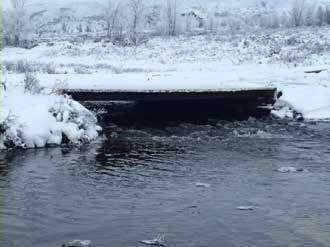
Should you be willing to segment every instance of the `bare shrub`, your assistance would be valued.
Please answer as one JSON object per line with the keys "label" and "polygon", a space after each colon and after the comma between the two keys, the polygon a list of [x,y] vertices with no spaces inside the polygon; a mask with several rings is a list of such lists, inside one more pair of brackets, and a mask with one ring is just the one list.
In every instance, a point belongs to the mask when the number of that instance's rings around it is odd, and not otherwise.
{"label": "bare shrub", "polygon": [[33,66],[31,66],[28,62],[23,60],[19,60],[19,62],[18,60],[16,66],[16,71],[19,73],[29,73],[34,72],[33,70]]}
{"label": "bare shrub", "polygon": [[61,93],[62,90],[66,88],[69,88],[68,82],[65,80],[56,79],[55,82],[51,88],[51,91],[50,89],[49,94],[57,94]]}
{"label": "bare shrub", "polygon": [[316,14],[316,23],[318,26],[322,26],[324,24],[326,15],[325,12],[324,8],[321,6],[319,6]]}
{"label": "bare shrub", "polygon": [[292,8],[291,13],[292,24],[295,28],[296,27],[302,26],[303,22],[304,13],[305,9],[305,0],[295,0],[294,4]]}
{"label": "bare shrub", "polygon": [[122,27],[120,15],[121,13],[121,4],[119,3],[115,4],[110,0],[109,0],[106,6],[104,6],[104,10],[102,15],[102,19],[103,19],[106,25],[106,27],[107,37],[111,40],[120,33],[121,27]]}
{"label": "bare shrub", "polygon": [[79,66],[75,66],[74,68],[74,72],[78,74],[91,74],[92,72],[90,71],[88,66],[80,65]]}
{"label": "bare shrub", "polygon": [[325,21],[327,25],[330,25],[330,5],[328,5],[325,10]]}
{"label": "bare shrub", "polygon": [[37,94],[41,93],[44,89],[45,88],[41,86],[39,81],[36,77],[36,76],[31,73],[26,73],[24,79],[23,83],[24,85],[24,89],[25,93]]}
{"label": "bare shrub", "polygon": [[46,64],[40,63],[32,63],[28,61],[23,60],[19,60],[14,62],[10,61],[3,61],[3,65],[2,63],[3,68],[7,70],[8,71],[18,73],[33,73],[40,72],[50,74],[57,74],[56,68],[54,64],[50,63],[44,63]]}
{"label": "bare shrub", "polygon": [[46,63],[48,64],[44,64],[44,66],[42,66],[42,71],[43,73],[52,74],[57,74],[56,69],[54,65],[50,63]]}
{"label": "bare shrub", "polygon": [[130,0],[129,3],[129,7],[131,12],[132,20],[131,18],[130,31],[130,38],[131,42],[135,45],[138,43],[137,30],[142,18],[143,7],[142,0]]}
{"label": "bare shrub", "polygon": [[167,24],[168,34],[173,36],[174,35],[176,34],[177,18],[177,0],[167,0],[166,11],[166,20]]}

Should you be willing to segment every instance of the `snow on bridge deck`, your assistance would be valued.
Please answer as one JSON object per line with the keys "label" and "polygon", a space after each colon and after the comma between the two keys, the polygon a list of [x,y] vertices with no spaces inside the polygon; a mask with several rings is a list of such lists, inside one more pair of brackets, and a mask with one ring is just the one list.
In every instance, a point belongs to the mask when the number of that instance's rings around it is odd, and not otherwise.
{"label": "snow on bridge deck", "polygon": [[[224,117],[231,116],[235,114],[244,118],[250,116],[260,117],[270,113],[269,106],[274,105],[277,95],[277,88],[258,83],[236,83],[232,81],[224,82],[224,78],[216,78],[222,75],[218,73],[188,74],[174,73],[176,74],[165,74],[153,75],[141,74],[109,75],[102,78],[101,76],[92,77],[88,76],[81,77],[81,80],[70,81],[69,87],[61,92],[70,95],[74,99],[81,102],[86,106],[100,107],[109,106],[108,102],[134,102],[134,110],[121,109],[115,108],[107,109],[113,114],[116,112],[129,112],[143,117],[155,115],[170,115],[178,117],[185,115],[195,116],[203,114],[207,117],[219,112],[223,113]],[[90,82],[86,81],[89,77]]]}

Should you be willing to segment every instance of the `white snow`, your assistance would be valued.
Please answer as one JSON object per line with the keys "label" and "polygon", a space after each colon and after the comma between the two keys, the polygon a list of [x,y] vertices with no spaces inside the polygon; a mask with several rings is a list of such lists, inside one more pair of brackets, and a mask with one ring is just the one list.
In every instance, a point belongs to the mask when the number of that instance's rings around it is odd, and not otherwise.
{"label": "white snow", "polygon": [[[307,120],[330,120],[330,76],[329,72],[330,56],[330,29],[325,27],[320,29],[312,28],[281,30],[263,33],[228,35],[181,36],[170,38],[152,38],[145,44],[134,47],[125,47],[115,46],[110,43],[85,41],[80,43],[56,42],[51,47],[44,43],[30,50],[15,48],[4,48],[3,53],[3,65],[9,69],[8,80],[17,83],[22,81],[23,77],[18,66],[26,66],[35,71],[42,85],[46,87],[51,87],[60,81],[69,88],[76,89],[143,91],[187,91],[232,90],[266,88],[276,88],[284,93],[281,99],[282,105],[272,112],[276,117],[294,117],[299,113]],[[324,69],[320,74],[308,74],[303,72],[318,69]]]}
{"label": "white snow", "polygon": [[91,245],[91,241],[89,240],[73,240],[69,242],[68,243],[63,245],[65,247],[90,247]]}
{"label": "white snow", "polygon": [[207,188],[211,187],[211,185],[207,183],[204,183],[199,182],[195,183],[195,185],[196,187]]}
{"label": "white snow", "polygon": [[[0,144],[3,148],[5,143],[9,140],[20,146],[39,147],[49,144],[59,144],[62,140],[62,133],[74,143],[94,139],[97,135],[96,119],[89,114],[81,105],[63,96],[47,95],[34,95],[24,94],[21,89],[16,89],[24,79],[23,70],[32,70],[45,88],[49,89],[59,85],[63,88],[78,89],[140,91],[211,91],[218,90],[227,91],[264,88],[276,88],[284,93],[273,112],[274,116],[281,118],[296,118],[301,116],[307,120],[330,120],[330,28],[312,29],[301,29],[272,31],[273,33],[257,33],[253,34],[182,36],[167,38],[152,38],[147,43],[134,47],[122,47],[103,42],[55,42],[50,46],[44,43],[30,50],[5,47],[2,52],[3,66],[8,70],[7,80],[14,86],[5,91],[2,118],[7,124],[6,134],[1,137]],[[304,71],[323,69],[320,74],[308,74]],[[267,133],[257,133],[257,137],[268,138]],[[79,114],[73,119],[69,117],[73,112]]]}
{"label": "white snow", "polygon": [[159,234],[155,239],[149,240],[145,240],[139,241],[142,243],[146,245],[156,246],[160,246],[165,247],[168,245],[165,242],[165,235]]}
{"label": "white snow", "polygon": [[254,210],[254,207],[250,206],[241,206],[237,207],[238,210],[245,211],[250,211]]}
{"label": "white snow", "polygon": [[97,124],[97,118],[80,104],[65,96],[59,96],[52,94],[32,94],[24,91],[23,86],[9,84],[7,89],[3,93],[1,117],[0,125],[4,133],[1,133],[0,147],[4,148],[8,146],[17,146],[29,148],[40,147],[44,147],[47,145],[58,145],[62,143],[63,139],[63,135],[67,137],[71,143],[76,144],[85,141],[90,141],[96,138],[101,129]]}
{"label": "white snow", "polygon": [[[60,75],[38,74],[41,84],[46,87],[51,87],[60,80],[65,82],[67,88],[74,89],[112,90],[119,91],[213,91],[217,90],[228,91],[232,91],[249,89],[270,88],[275,87],[269,83],[264,83],[264,79],[261,77],[255,76],[250,72],[250,68],[246,68],[238,75],[234,68],[228,68],[228,71],[210,72],[197,72],[153,73],[138,73],[110,74],[102,73],[85,75],[79,74]],[[8,78],[13,81],[18,82],[22,80],[24,75],[10,74],[9,73]]]}
{"label": "white snow", "polygon": [[282,173],[286,173],[301,172],[308,172],[308,170],[307,169],[292,167],[282,167],[277,170],[277,171]]}
{"label": "white snow", "polygon": [[[285,104],[278,111],[274,111],[273,114],[279,117],[292,117],[292,109],[302,114],[306,120],[326,120],[330,119],[330,79],[327,71],[317,74],[308,74],[304,73],[309,67],[285,68],[265,65],[255,66],[227,66],[212,72],[208,71],[154,73],[134,73],[112,74],[107,73],[89,74],[58,74],[54,75],[46,74],[38,74],[41,84],[46,87],[51,87],[59,81],[63,81],[71,89],[115,90],[132,91],[214,91],[218,90],[225,91],[230,91],[250,89],[276,88],[284,93],[280,100]],[[8,79],[17,83],[23,79],[23,75],[15,74],[9,74]]]}

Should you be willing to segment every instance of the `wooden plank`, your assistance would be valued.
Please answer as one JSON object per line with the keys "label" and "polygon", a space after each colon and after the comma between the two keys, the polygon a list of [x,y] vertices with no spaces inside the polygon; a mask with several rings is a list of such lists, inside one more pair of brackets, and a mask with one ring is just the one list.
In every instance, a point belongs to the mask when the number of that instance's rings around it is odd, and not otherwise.
{"label": "wooden plank", "polygon": [[276,88],[264,88],[259,89],[232,91],[167,91],[136,91],[90,90],[65,90],[62,92],[71,95],[73,99],[79,101],[84,105],[92,109],[99,108],[104,108],[109,112],[102,119],[109,118],[110,121],[117,123],[125,123],[149,121],[186,120],[199,121],[203,119],[206,120],[210,118],[228,119],[232,120],[246,119],[251,116],[257,118],[261,118],[270,114],[271,108],[279,95]]}
{"label": "wooden plank", "polygon": [[82,89],[68,90],[63,90],[63,93],[73,96],[71,97],[78,101],[131,101],[146,102],[169,101],[182,101],[205,100],[223,100],[256,101],[264,103],[262,105],[275,103],[277,88],[267,88],[265,89],[253,89],[249,90],[227,91],[186,91],[159,91],[161,92],[153,91],[152,92],[146,91],[123,91],[101,90],[86,90]]}
{"label": "wooden plank", "polygon": [[315,73],[316,74],[320,73],[324,71],[326,71],[326,69],[319,69],[321,70],[316,70],[306,71],[303,73],[311,74]]}

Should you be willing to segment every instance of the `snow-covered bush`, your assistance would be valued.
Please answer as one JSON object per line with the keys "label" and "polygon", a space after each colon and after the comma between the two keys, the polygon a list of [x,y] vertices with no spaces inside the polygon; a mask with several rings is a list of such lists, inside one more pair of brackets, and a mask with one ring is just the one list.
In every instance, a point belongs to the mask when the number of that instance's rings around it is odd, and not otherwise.
{"label": "snow-covered bush", "polygon": [[17,122],[17,118],[13,115],[10,113],[2,120],[1,118],[0,127],[0,149],[3,149],[7,147],[24,147],[24,145],[22,139],[23,134],[21,130],[22,126]]}
{"label": "snow-covered bush", "polygon": [[14,62],[12,61],[3,61],[3,62],[2,66],[9,72],[23,73],[34,72],[35,72],[32,65],[26,61],[22,60],[18,60]]}
{"label": "snow-covered bush", "polygon": [[7,89],[3,91],[3,96],[1,104],[2,108],[0,123],[0,148],[20,147],[27,148],[44,147],[50,145],[58,145],[68,142],[74,144],[78,144],[82,142],[89,142],[96,138],[101,130],[97,123],[97,119],[95,115],[80,104],[69,97],[64,95],[46,94],[41,91],[38,85],[32,84],[27,91],[24,85],[8,85]]}
{"label": "snow-covered bush", "polygon": [[25,93],[36,94],[40,94],[43,90],[44,89],[40,84],[39,80],[36,77],[36,76],[31,73],[26,73],[24,79],[24,89]]}
{"label": "snow-covered bush", "polygon": [[78,74],[89,74],[93,73],[89,70],[88,66],[80,65],[76,66],[74,66],[74,72]]}
{"label": "snow-covered bush", "polygon": [[56,68],[54,64],[52,63],[39,63],[18,59],[20,60],[14,61],[3,61],[2,66],[5,69],[9,72],[20,73],[33,73],[40,72],[48,74],[57,74]]}
{"label": "snow-covered bush", "polygon": [[87,142],[90,141],[98,136],[99,127],[95,127],[97,120],[94,114],[77,102],[73,100],[67,96],[61,96],[55,101],[53,105],[49,110],[58,123],[61,123],[61,130],[63,135],[69,140],[74,143],[81,141]]}

